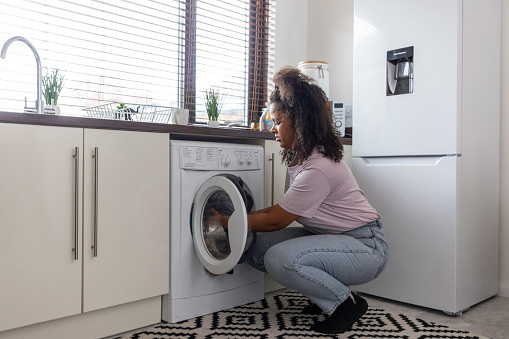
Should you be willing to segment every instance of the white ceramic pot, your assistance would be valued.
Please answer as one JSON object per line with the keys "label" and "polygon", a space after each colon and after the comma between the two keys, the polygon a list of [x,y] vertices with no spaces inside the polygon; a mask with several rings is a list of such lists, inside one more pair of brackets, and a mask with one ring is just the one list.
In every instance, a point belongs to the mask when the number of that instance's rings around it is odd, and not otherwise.
{"label": "white ceramic pot", "polygon": [[214,121],[210,120],[207,122],[207,126],[212,127],[219,127],[219,121]]}
{"label": "white ceramic pot", "polygon": [[328,63],[321,61],[303,61],[298,63],[298,67],[301,72],[315,79],[317,83],[324,91],[327,97],[329,97],[329,78]]}
{"label": "white ceramic pot", "polygon": [[189,116],[189,110],[187,109],[175,109],[171,114],[171,123],[173,124],[186,125],[188,124]]}
{"label": "white ceramic pot", "polygon": [[46,105],[44,108],[44,113],[47,114],[52,114],[59,115],[60,113],[60,107],[58,106],[50,105]]}

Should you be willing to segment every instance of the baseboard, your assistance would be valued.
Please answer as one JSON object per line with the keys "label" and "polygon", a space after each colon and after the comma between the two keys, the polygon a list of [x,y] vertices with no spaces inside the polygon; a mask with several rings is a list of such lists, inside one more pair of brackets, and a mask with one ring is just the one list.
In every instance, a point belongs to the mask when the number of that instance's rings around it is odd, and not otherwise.
{"label": "baseboard", "polygon": [[507,297],[509,297],[509,283],[504,282],[500,282],[499,287],[499,291],[498,296]]}
{"label": "baseboard", "polygon": [[264,278],[264,293],[268,293],[272,292],[285,288],[283,285],[281,285],[271,278],[270,275],[269,275],[265,273]]}
{"label": "baseboard", "polygon": [[260,300],[264,298],[264,281],[260,280],[250,284],[229,290],[187,298],[171,299],[169,295],[164,295],[162,299],[162,320],[170,323],[174,323],[224,310]]}
{"label": "baseboard", "polygon": [[161,296],[129,303],[59,319],[23,327],[11,330],[0,332],[0,339],[69,339],[67,338],[80,339],[101,338],[147,326],[152,325],[161,321]]}

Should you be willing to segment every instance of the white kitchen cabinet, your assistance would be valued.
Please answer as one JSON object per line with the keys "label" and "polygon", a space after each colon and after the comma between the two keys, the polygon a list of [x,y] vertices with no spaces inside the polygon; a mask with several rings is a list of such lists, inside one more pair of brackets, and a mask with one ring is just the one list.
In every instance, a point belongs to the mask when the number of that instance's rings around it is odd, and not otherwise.
{"label": "white kitchen cabinet", "polygon": [[278,141],[273,140],[264,140],[265,160],[265,207],[271,206],[277,204],[284,194],[286,178],[286,165],[281,163],[281,148]]}
{"label": "white kitchen cabinet", "polygon": [[[126,303],[169,293],[169,139],[167,134],[8,124],[0,124],[0,266],[0,331]],[[78,243],[78,259],[73,250]],[[80,156],[75,160],[76,148]]]}
{"label": "white kitchen cabinet", "polygon": [[[83,308],[84,312],[169,293],[169,134],[85,129],[84,137],[84,247]],[[97,217],[97,226],[93,226]]]}
{"label": "white kitchen cabinet", "polygon": [[[79,128],[66,128],[9,124],[0,124],[0,331],[70,315],[81,313],[81,274],[82,268],[81,243],[81,218],[76,219],[76,215],[81,216],[81,170],[75,167],[82,165],[81,154],[78,165],[74,157],[76,146],[80,153],[83,149],[83,130]],[[78,261],[74,255],[75,242],[78,242]],[[78,189],[78,201],[74,196]],[[76,172],[78,179],[76,187]]]}
{"label": "white kitchen cabinet", "polygon": [[[281,163],[281,153],[280,155],[281,148],[278,141],[272,140],[264,140],[265,162],[265,188],[264,192],[265,196],[265,207],[271,206],[278,203],[284,194],[287,166]],[[275,291],[285,287],[275,281],[267,274],[264,275],[264,292],[267,293]],[[292,226],[300,224],[294,222]]]}
{"label": "white kitchen cabinet", "polygon": [[343,154],[343,158],[342,160],[347,164],[350,169],[352,169],[352,145],[343,145],[343,150],[344,148]]}

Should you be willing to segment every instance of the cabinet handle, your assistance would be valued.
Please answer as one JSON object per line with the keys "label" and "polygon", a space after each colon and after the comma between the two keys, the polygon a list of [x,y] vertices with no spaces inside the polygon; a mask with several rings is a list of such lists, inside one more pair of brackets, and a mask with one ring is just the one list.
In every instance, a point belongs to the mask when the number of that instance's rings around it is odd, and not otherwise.
{"label": "cabinet handle", "polygon": [[98,236],[98,147],[95,147],[94,152],[95,153],[91,156],[95,159],[95,164],[94,187],[94,218],[93,229],[94,233],[93,238],[93,243],[92,247],[93,251],[93,256],[97,258]]}
{"label": "cabinet handle", "polygon": [[74,251],[74,259],[77,260],[79,259],[78,249],[78,243],[79,221],[79,182],[79,147],[75,147],[75,153],[73,156],[74,160],[75,170],[74,177],[75,175],[74,190],[74,197],[75,201],[74,212],[75,217],[74,224],[74,248],[71,250]]}
{"label": "cabinet handle", "polygon": [[275,170],[274,161],[274,153],[271,153],[271,156],[269,160],[271,163],[271,205],[269,206],[273,206],[274,204],[274,168]]}

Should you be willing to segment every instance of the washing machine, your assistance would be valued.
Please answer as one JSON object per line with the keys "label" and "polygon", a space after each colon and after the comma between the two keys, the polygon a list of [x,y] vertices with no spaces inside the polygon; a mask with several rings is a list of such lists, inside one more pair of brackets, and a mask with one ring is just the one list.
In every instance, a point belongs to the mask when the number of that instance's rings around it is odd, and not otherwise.
{"label": "washing machine", "polygon": [[[262,146],[196,141],[170,140],[170,182],[171,188],[170,213],[170,293],[162,297],[162,320],[172,323],[181,321],[263,299],[264,295],[263,281],[264,275],[251,267],[246,263],[241,263],[243,253],[256,239],[256,235],[250,232],[247,225],[247,215],[249,211],[263,208],[264,190],[264,155]],[[220,213],[230,215],[228,229],[224,230],[211,216],[212,207]]]}

